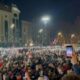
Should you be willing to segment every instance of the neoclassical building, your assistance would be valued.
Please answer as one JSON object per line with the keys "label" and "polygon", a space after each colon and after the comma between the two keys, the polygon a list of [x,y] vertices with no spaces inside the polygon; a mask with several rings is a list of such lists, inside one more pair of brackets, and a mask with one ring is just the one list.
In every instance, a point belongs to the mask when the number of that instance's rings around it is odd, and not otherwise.
{"label": "neoclassical building", "polygon": [[9,43],[7,42],[11,43],[14,42],[18,42],[19,30],[19,25],[20,27],[19,21],[20,11],[16,5],[9,6],[1,4],[0,5],[0,43]]}

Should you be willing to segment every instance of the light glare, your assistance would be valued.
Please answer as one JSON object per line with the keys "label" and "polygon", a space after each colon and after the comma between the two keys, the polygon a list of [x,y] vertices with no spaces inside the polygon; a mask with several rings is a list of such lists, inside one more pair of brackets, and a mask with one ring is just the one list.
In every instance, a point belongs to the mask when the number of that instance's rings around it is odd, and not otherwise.
{"label": "light glare", "polygon": [[43,31],[43,29],[41,29],[40,28],[39,33],[42,33]]}
{"label": "light glare", "polygon": [[11,24],[11,27],[9,28],[13,29],[14,28],[14,24]]}
{"label": "light glare", "polygon": [[41,20],[46,24],[49,20],[50,22],[50,17],[48,16],[43,16]]}

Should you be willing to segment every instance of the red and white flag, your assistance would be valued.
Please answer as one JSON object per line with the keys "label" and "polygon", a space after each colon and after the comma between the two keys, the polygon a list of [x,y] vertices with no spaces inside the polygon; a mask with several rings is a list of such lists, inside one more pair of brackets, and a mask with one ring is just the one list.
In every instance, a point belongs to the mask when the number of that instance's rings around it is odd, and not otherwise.
{"label": "red and white flag", "polygon": [[56,37],[53,41],[53,45],[57,44],[58,41]]}

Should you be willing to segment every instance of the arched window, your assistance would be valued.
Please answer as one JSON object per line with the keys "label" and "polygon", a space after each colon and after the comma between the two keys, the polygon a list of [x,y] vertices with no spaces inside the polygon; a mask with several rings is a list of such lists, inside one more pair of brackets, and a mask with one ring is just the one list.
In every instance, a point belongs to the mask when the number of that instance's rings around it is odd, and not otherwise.
{"label": "arched window", "polygon": [[8,39],[8,21],[6,19],[4,22],[5,33],[5,37],[7,41]]}

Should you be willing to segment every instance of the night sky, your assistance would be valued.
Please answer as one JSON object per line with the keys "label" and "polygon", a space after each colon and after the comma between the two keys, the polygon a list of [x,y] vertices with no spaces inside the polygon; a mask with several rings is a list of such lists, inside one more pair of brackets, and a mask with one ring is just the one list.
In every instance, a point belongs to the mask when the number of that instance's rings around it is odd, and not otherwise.
{"label": "night sky", "polygon": [[52,21],[51,25],[52,24],[54,28],[52,30],[58,31],[62,31],[66,33],[67,32],[72,32],[72,33],[76,31],[78,32],[80,28],[80,0],[2,0],[3,2],[9,5],[12,3],[14,3],[18,6],[21,11],[21,19],[32,21],[36,19],[37,18],[41,18],[39,17],[45,15],[43,14],[50,15],[52,17]]}

